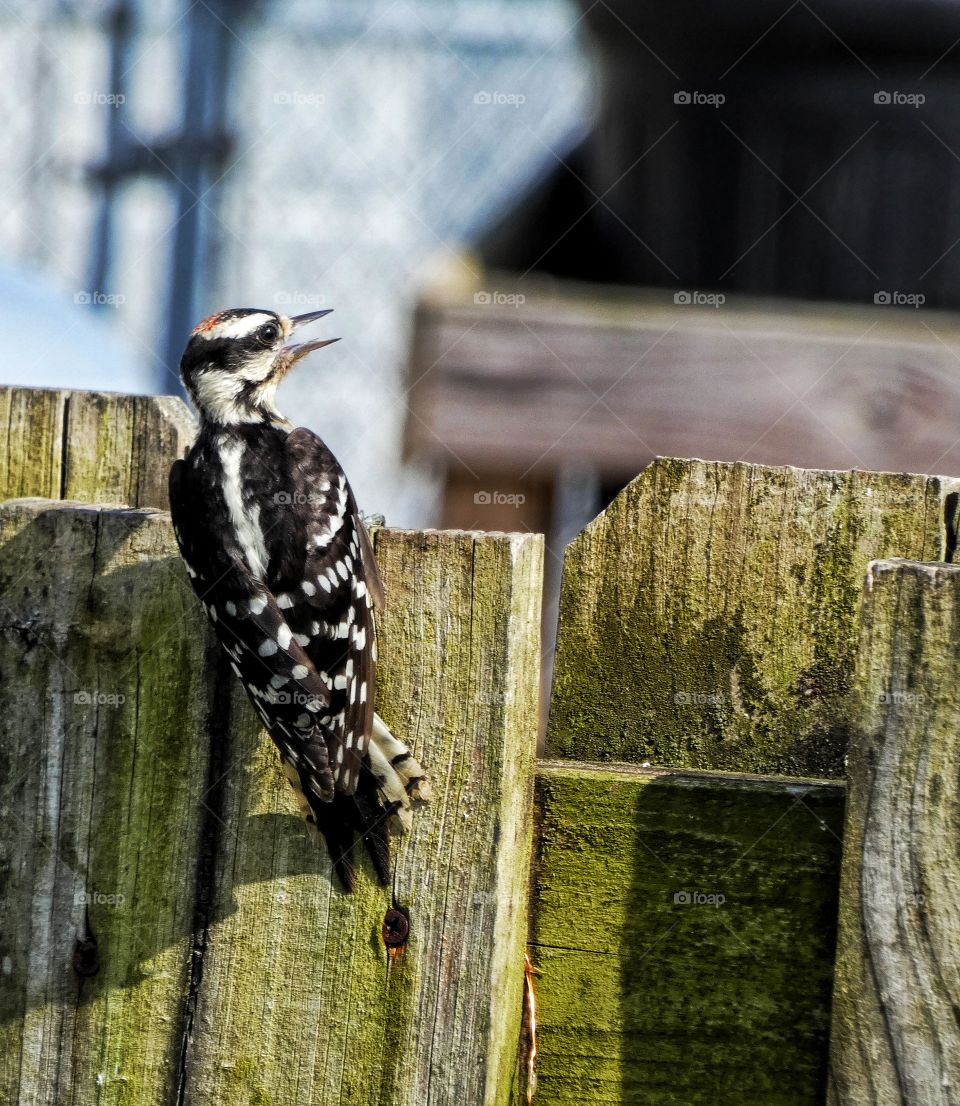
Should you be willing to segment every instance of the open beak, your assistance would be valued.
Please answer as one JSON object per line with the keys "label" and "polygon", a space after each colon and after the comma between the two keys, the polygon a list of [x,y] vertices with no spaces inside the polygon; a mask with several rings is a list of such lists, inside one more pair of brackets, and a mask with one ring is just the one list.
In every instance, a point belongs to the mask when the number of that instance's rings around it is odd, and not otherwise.
{"label": "open beak", "polygon": [[[282,351],[284,358],[284,371],[288,370],[292,365],[310,353],[338,341],[339,337],[330,339],[317,340],[285,346]],[[296,331],[301,327],[324,317],[331,313],[333,309],[324,309],[297,316],[291,318],[292,331]]]}

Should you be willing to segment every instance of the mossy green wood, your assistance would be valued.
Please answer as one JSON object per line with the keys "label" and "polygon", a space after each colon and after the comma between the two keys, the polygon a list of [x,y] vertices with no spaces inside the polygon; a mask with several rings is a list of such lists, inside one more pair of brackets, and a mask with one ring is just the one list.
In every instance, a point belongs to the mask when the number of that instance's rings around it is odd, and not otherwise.
{"label": "mossy green wood", "polygon": [[[213,699],[206,675],[212,642],[180,567],[168,519],[154,512],[103,509],[37,500],[0,503],[0,1057],[0,1101],[41,1106],[167,1105],[176,1100],[183,1018],[190,980],[203,791],[208,774],[206,730]],[[85,979],[75,969],[76,941],[94,936],[100,972]]]}
{"label": "mossy green wood", "polygon": [[843,798],[841,784],[541,761],[537,785],[538,846],[530,954],[541,974],[537,982],[539,1041],[537,1106],[626,1106],[813,1106],[823,1101]]}
{"label": "mossy green wood", "polygon": [[[365,860],[353,896],[332,883],[329,859],[308,836],[270,746],[238,691],[233,696],[229,733],[216,770],[223,778],[214,806],[213,921],[205,936],[202,980],[186,1057],[185,1103],[274,1106],[419,1106],[424,1103],[498,1106],[509,1101],[520,1028],[538,680],[542,539],[534,536],[379,531],[376,545],[388,596],[378,633],[380,656],[378,706],[387,722],[411,744],[432,775],[434,802],[416,814],[413,833],[394,845],[394,881],[389,892],[376,887]],[[380,930],[392,897],[410,913],[410,936],[401,958],[389,965]]]}
{"label": "mossy green wood", "polygon": [[0,386],[0,427],[4,428],[0,456],[0,498],[41,496],[95,503],[110,503],[167,509],[167,480],[170,464],[185,452],[197,431],[194,418],[181,399],[171,396],[145,396]]}
{"label": "mossy green wood", "polygon": [[831,1048],[830,1106],[952,1106],[960,1100],[960,859],[957,848],[960,801],[960,568],[889,561],[870,565],[865,593],[854,696],[857,724],[849,755],[848,790]]}
{"label": "mossy green wood", "polygon": [[843,706],[853,669],[863,573],[870,558],[896,555],[932,560],[944,557],[955,507],[955,481],[937,477],[861,472],[835,472],[658,458],[569,546],[565,558],[547,750],[549,756],[653,763],[668,766],[819,776],[841,776],[847,732]]}
{"label": "mossy green wood", "polygon": [[64,413],[67,391],[0,386],[0,499],[28,496],[59,498],[61,494]]}

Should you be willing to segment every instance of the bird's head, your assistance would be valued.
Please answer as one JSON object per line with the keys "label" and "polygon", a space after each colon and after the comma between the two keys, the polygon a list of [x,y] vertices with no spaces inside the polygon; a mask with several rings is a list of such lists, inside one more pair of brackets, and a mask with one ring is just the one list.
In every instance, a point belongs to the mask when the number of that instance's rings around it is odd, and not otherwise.
{"label": "bird's head", "polygon": [[290,344],[290,337],[301,327],[330,313],[329,309],[292,317],[261,309],[239,308],[219,312],[202,321],[191,334],[181,360],[180,368],[184,386],[204,421],[221,425],[284,421],[275,406],[276,389],[290,368],[307,354],[338,339],[327,339]]}

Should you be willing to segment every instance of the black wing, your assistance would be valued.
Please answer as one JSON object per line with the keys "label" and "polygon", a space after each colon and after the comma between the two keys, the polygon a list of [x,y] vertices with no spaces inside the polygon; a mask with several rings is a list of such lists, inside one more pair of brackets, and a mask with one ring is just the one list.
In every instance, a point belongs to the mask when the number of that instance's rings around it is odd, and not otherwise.
{"label": "black wing", "polygon": [[330,721],[330,694],[301,643],[295,637],[274,597],[262,582],[255,579],[230,545],[216,540],[200,521],[204,516],[204,493],[195,494],[186,462],[177,461],[171,469],[169,491],[175,534],[194,589],[203,604],[236,675],[241,679],[253,704],[284,757],[299,771],[305,791],[328,800],[335,789],[326,734]]}
{"label": "black wing", "polygon": [[[270,562],[264,582],[252,576],[239,550],[231,547],[231,530],[222,499],[188,462],[176,462],[170,474],[170,500],[177,540],[193,584],[237,673],[281,753],[290,782],[301,792],[319,830],[324,834],[340,878],[349,889],[354,879],[350,852],[357,832],[364,838],[381,881],[386,883],[388,866],[387,817],[367,755],[373,727],[376,655],[374,609],[384,595],[368,538],[344,473],[322,442],[302,428],[286,436],[283,455],[248,475],[261,490],[260,518]],[[258,465],[257,451],[250,451],[251,465]]]}
{"label": "black wing", "polygon": [[274,526],[268,583],[290,626],[328,690],[330,698],[331,762],[338,792],[353,794],[364,767],[373,727],[376,668],[374,605],[382,596],[382,588],[367,535],[346,477],[326,446],[307,429],[295,429],[286,439],[288,521]]}

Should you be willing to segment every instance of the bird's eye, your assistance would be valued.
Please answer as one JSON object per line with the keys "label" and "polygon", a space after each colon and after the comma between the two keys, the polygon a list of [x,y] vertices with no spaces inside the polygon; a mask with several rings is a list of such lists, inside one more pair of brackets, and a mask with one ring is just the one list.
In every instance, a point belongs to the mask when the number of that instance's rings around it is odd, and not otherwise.
{"label": "bird's eye", "polygon": [[277,339],[279,335],[279,327],[274,323],[268,323],[263,326],[257,331],[258,340],[265,345],[272,345]]}

